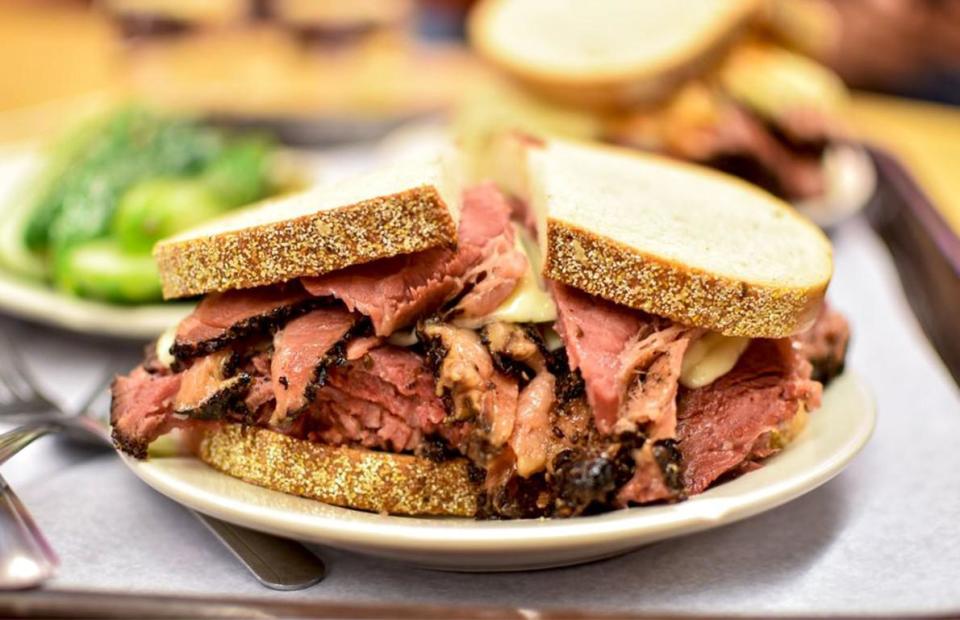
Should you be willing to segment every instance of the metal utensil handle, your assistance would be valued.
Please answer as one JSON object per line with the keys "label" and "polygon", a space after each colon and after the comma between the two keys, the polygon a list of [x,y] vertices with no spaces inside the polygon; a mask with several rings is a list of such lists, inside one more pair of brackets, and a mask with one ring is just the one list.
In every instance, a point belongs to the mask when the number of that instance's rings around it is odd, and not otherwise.
{"label": "metal utensil handle", "polygon": [[307,588],[320,582],[326,576],[326,567],[322,560],[298,542],[263,533],[219,520],[195,511],[200,521],[223,542],[248,569],[261,584],[275,590],[297,590]]}
{"label": "metal utensil handle", "polygon": [[53,423],[43,423],[39,424],[22,426],[0,435],[0,464],[4,463],[35,440],[48,434],[61,430],[61,425]]}
{"label": "metal utensil handle", "polygon": [[22,589],[37,586],[53,576],[59,563],[59,559],[25,507],[5,480],[0,475],[0,590]]}

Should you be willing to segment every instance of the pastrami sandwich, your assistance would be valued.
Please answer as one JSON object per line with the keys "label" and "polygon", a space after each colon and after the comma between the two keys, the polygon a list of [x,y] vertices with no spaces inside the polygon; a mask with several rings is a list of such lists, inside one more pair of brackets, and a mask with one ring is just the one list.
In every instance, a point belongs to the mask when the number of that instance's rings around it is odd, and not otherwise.
{"label": "pastrami sandwich", "polygon": [[461,188],[455,158],[409,163],[362,178],[255,207],[158,245],[155,254],[167,297],[204,296],[193,313],[162,339],[140,367],[113,383],[112,432],[119,449],[144,459],[153,440],[178,428],[199,457],[214,468],[252,483],[338,505],[385,513],[503,518],[569,516],[640,504],[679,501],[727,478],[748,472],[795,437],[820,399],[822,385],[842,369],[847,333],[845,321],[822,303],[832,271],[831,247],[817,228],[764,192],[725,175],[626,150],[508,136],[500,141],[501,174],[493,181]]}
{"label": "pastrami sandwich", "polygon": [[744,178],[781,197],[796,202],[853,200],[857,191],[847,179],[862,167],[847,142],[840,118],[848,94],[842,82],[830,70],[791,48],[761,25],[766,3],[759,0],[660,2],[652,0],[601,0],[594,3],[544,0],[482,0],[471,15],[470,31],[472,46],[507,78],[476,97],[465,97],[458,123],[460,131],[482,147],[483,136],[504,129],[595,139],[705,164]]}

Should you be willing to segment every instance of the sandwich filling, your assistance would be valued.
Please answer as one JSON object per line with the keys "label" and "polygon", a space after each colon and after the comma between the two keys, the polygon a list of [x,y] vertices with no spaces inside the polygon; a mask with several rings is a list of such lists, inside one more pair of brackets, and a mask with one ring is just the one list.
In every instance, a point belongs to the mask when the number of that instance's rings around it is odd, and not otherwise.
{"label": "sandwich filling", "polygon": [[689,82],[670,100],[655,110],[636,110],[610,122],[606,137],[614,142],[660,151],[675,157],[712,166],[745,179],[783,198],[798,201],[823,197],[829,190],[829,172],[824,155],[846,140],[837,118],[847,96],[845,88],[837,76],[817,63],[769,42],[749,37],[733,47],[712,70]]}
{"label": "sandwich filling", "polygon": [[631,505],[678,500],[752,468],[785,445],[801,427],[806,411],[818,407],[822,384],[841,371],[849,329],[841,316],[826,307],[811,331],[781,340],[729,338],[609,302],[556,282],[542,282],[528,230],[516,222],[515,206],[489,184],[465,191],[457,248],[441,248],[380,260],[280,285],[208,295],[140,367],[114,381],[112,415],[114,441],[122,450],[144,459],[150,442],[173,429],[198,429],[220,424],[255,425],[307,441],[416,455],[435,460],[466,458],[473,467],[480,518],[567,516]]}
{"label": "sandwich filling", "polygon": [[823,159],[830,147],[841,143],[843,138],[834,121],[816,107],[799,105],[774,115],[761,113],[754,107],[738,100],[716,85],[696,84],[688,87],[660,111],[654,113],[644,110],[615,119],[608,124],[604,136],[611,142],[640,149],[658,151],[674,157],[707,165],[744,179],[786,199],[796,201],[820,197],[826,193],[828,181]]}

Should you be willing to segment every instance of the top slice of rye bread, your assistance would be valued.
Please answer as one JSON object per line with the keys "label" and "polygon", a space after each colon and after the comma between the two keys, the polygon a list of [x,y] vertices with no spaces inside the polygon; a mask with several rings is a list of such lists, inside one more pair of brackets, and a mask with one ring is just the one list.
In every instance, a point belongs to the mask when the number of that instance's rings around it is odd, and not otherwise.
{"label": "top slice of rye bread", "polygon": [[371,174],[257,204],[158,243],[154,250],[165,299],[278,283],[303,276],[317,275],[355,264],[443,245],[456,245],[461,191],[457,162],[453,158],[437,156],[382,168]]}
{"label": "top slice of rye bread", "polygon": [[482,0],[471,13],[468,28],[471,44],[490,62],[530,88],[567,103],[597,107],[616,107],[662,100],[687,79],[704,71],[762,7],[761,0],[676,0],[672,1],[612,0]]}
{"label": "top slice of rye bread", "polygon": [[506,190],[526,200],[536,214],[544,253],[544,276],[610,300],[689,325],[707,328],[728,335],[776,338],[789,336],[810,326],[820,308],[833,270],[831,245],[821,230],[784,202],[739,179],[704,168],[626,149],[554,140],[545,142],[513,134],[502,137],[499,146],[501,169],[497,179]]}

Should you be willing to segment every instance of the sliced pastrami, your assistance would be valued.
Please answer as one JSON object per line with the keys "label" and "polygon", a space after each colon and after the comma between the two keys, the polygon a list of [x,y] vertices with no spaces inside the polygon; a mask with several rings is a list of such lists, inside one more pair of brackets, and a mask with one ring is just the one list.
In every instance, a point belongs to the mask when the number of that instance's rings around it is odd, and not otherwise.
{"label": "sliced pastrami", "polygon": [[465,211],[461,215],[457,255],[455,259],[456,271],[464,270],[459,277],[462,284],[470,284],[469,289],[460,298],[449,314],[459,318],[473,318],[485,316],[497,308],[515,289],[527,270],[527,258],[516,246],[516,231],[510,220],[512,207],[502,194],[491,184],[484,184],[468,190],[464,196]]}
{"label": "sliced pastrami", "polygon": [[[521,406],[521,393],[516,380],[498,372],[494,372],[490,380],[492,396],[488,401],[484,417],[484,423],[478,432],[485,435],[483,439],[486,451],[499,449],[517,436],[518,413]],[[515,455],[517,447],[513,445]],[[529,421],[523,424],[529,425]]]}
{"label": "sliced pastrami", "polygon": [[189,368],[180,374],[180,386],[173,403],[173,411],[178,417],[210,420],[221,419],[233,412],[243,409],[242,402],[251,382],[251,377],[245,373],[233,373],[234,355],[231,351],[222,350],[196,360]]}
{"label": "sliced pastrami", "polygon": [[646,504],[654,502],[674,500],[681,497],[682,485],[679,475],[681,464],[681,457],[672,440],[658,442],[646,441],[641,448],[633,450],[631,455],[635,466],[634,473],[630,480],[617,491],[615,504],[622,507],[634,504]]}
{"label": "sliced pastrami", "polygon": [[616,379],[624,394],[618,420],[613,431],[618,433],[638,431],[641,427],[648,439],[654,440],[674,438],[676,429],[676,400],[684,355],[691,340],[698,330],[668,324],[664,327],[658,328],[663,321],[652,321],[627,344],[620,356],[621,370]]}
{"label": "sliced pastrami", "polygon": [[370,350],[361,358],[330,369],[326,384],[317,392],[310,416],[311,427],[310,438],[334,445],[348,444],[395,451],[414,450],[426,436],[437,434],[446,416],[442,401],[434,392],[434,383],[422,357],[406,349],[390,346],[384,346]]}
{"label": "sliced pastrami", "polygon": [[272,425],[279,426],[285,422],[288,416],[297,414],[310,404],[317,388],[324,383],[328,365],[345,362],[344,339],[348,332],[357,322],[357,316],[342,306],[334,306],[315,310],[292,320],[274,335],[274,351],[270,367],[270,374],[274,388],[276,403],[271,421]]}
{"label": "sliced pastrami", "polygon": [[349,340],[346,344],[345,356],[348,361],[360,359],[366,355],[371,350],[384,344],[384,339],[376,336],[362,336]]}
{"label": "sliced pastrami", "polygon": [[552,283],[551,288],[558,310],[557,330],[564,342],[571,370],[578,370],[584,381],[588,400],[592,408],[598,429],[604,433],[611,433],[617,420],[623,389],[616,379],[622,368],[621,355],[628,341],[635,337],[647,322],[643,313],[599,298],[562,284]]}
{"label": "sliced pastrami", "polygon": [[822,385],[810,379],[810,364],[799,355],[789,340],[754,340],[731,371],[705,387],[682,392],[678,401],[678,446],[683,458],[683,485],[688,494],[701,493],[720,477],[741,467],[752,457],[766,456],[780,448],[770,441],[771,435],[785,432],[802,407],[815,408],[819,403]]}
{"label": "sliced pastrami", "polygon": [[[558,420],[562,422],[560,427],[565,429],[561,441],[565,446],[552,456],[552,468],[556,492],[554,514],[565,517],[574,516],[598,507],[603,509],[615,503],[618,491],[630,482],[636,472],[636,460],[634,455],[644,447],[643,436],[629,435],[618,437],[597,434],[585,400],[581,398],[565,405],[565,415]],[[570,417],[574,418],[574,425],[567,423]]]}
{"label": "sliced pastrami", "polygon": [[[549,421],[554,400],[554,380],[548,371],[542,370],[543,377],[534,387],[531,381],[521,391],[517,379],[499,370],[481,336],[475,331],[445,323],[435,322],[421,325],[419,335],[427,350],[427,359],[435,371],[437,391],[444,397],[449,409],[449,422],[442,432],[449,442],[478,464],[486,464],[508,442],[513,449],[510,453],[521,460],[524,475],[539,471],[545,463],[541,427],[549,431]],[[528,448],[536,452],[524,453]]]}
{"label": "sliced pastrami", "polygon": [[349,309],[358,311],[371,319],[376,335],[385,337],[429,314],[470,287],[459,303],[468,305],[471,310],[496,307],[514,290],[526,267],[525,256],[515,248],[513,227],[510,223],[510,206],[492,185],[483,185],[465,192],[460,224],[457,250],[436,248],[413,254],[398,256],[352,267],[322,276],[301,279],[304,286],[312,295],[323,296],[331,295],[343,301]]}
{"label": "sliced pastrami", "polygon": [[295,282],[289,284],[211,294],[205,297],[190,315],[179,324],[171,352],[180,362],[222,349],[234,341],[260,334],[267,336],[275,329],[291,319],[312,309],[330,303],[327,299],[312,297]]}
{"label": "sliced pastrami", "polygon": [[332,295],[342,300],[348,308],[370,317],[377,335],[388,336],[397,329],[413,323],[421,316],[432,312],[456,292],[458,284],[454,278],[445,277],[444,268],[452,251],[442,248],[435,248],[423,252],[393,257],[351,267],[316,278],[306,278],[302,280],[306,289],[315,295]]}
{"label": "sliced pastrami", "polygon": [[822,150],[826,142],[818,140],[811,153],[796,141],[804,137],[812,139],[811,127],[804,126],[810,120],[799,118],[780,128],[766,124],[748,110],[738,106],[730,106],[725,109],[722,121],[714,125],[713,131],[702,135],[697,143],[701,151],[695,159],[745,178],[789,199],[802,199],[820,196],[824,193],[826,179],[822,162]]}
{"label": "sliced pastrami", "polygon": [[136,368],[129,376],[117,376],[111,387],[112,400],[111,409],[112,438],[119,449],[137,458],[145,458],[148,444],[177,425],[177,421],[172,415],[173,401],[180,387],[180,375],[149,373],[142,366]]}
{"label": "sliced pastrami", "polygon": [[588,400],[592,406],[597,427],[603,433],[634,432],[641,423],[652,423],[655,438],[672,438],[675,415],[675,398],[683,355],[691,337],[696,331],[671,324],[668,320],[648,315],[640,311],[610,302],[562,284],[552,282],[552,292],[558,308],[557,328],[565,344],[570,368],[579,371],[583,379]]}
{"label": "sliced pastrami", "polygon": [[547,353],[541,337],[531,326],[497,321],[484,326],[480,332],[481,339],[488,349],[498,370],[516,379],[522,384],[529,382],[536,374],[548,371]]}
{"label": "sliced pastrami", "polygon": [[274,387],[268,375],[253,378],[243,404],[254,420],[260,420],[260,416],[261,410],[265,408],[274,401],[275,397]]}
{"label": "sliced pastrami", "polygon": [[825,384],[843,372],[850,335],[849,325],[844,316],[825,303],[812,328],[793,337],[801,353],[813,366],[812,378]]}
{"label": "sliced pastrami", "polygon": [[521,390],[516,408],[514,431],[509,443],[516,457],[516,466],[517,474],[526,478],[546,468],[551,444],[555,439],[552,432],[552,420],[555,385],[554,376],[548,372],[541,372]]}
{"label": "sliced pastrami", "polygon": [[420,340],[425,343],[428,351],[428,360],[435,366],[437,391],[449,401],[452,421],[461,422],[476,420],[490,406],[495,394],[490,388],[495,369],[490,355],[476,331],[439,322],[431,322],[419,328]]}
{"label": "sliced pastrami", "polygon": [[550,372],[541,338],[532,328],[510,323],[496,322],[485,326],[481,332],[482,340],[489,350],[495,365],[504,374],[510,376],[522,385],[516,405],[516,412],[511,421],[513,431],[509,443],[516,458],[516,473],[525,478],[545,469],[557,437],[554,433],[556,417],[556,400],[557,382],[555,376]]}

